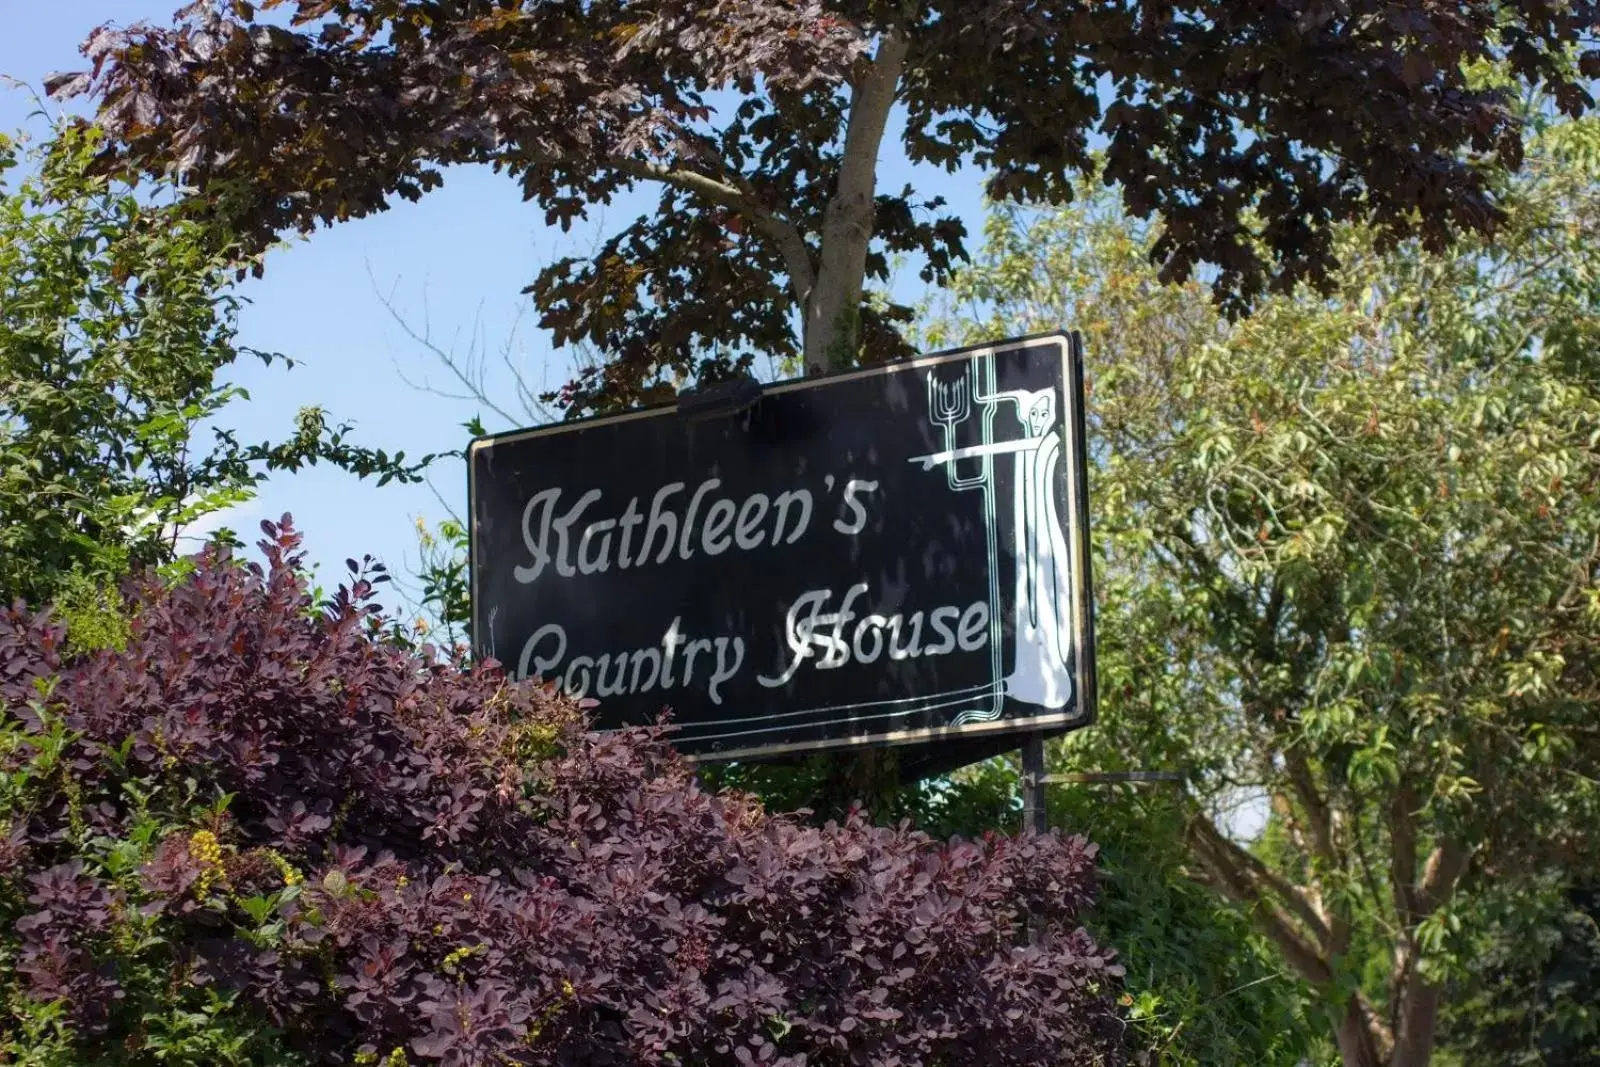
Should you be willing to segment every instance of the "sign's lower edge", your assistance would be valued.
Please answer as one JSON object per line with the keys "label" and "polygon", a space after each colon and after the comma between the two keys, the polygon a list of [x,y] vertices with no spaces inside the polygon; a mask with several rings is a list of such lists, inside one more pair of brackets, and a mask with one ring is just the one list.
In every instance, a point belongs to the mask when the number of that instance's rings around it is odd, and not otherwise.
{"label": "sign's lower edge", "polygon": [[965,736],[1007,733],[1022,735],[1060,727],[1079,727],[1089,725],[1093,718],[1078,712],[1073,713],[999,720],[995,722],[969,724],[957,727],[927,728],[781,745],[747,747],[735,750],[704,753],[680,753],[690,763],[709,763],[816,751],[888,745],[908,745],[958,739]]}

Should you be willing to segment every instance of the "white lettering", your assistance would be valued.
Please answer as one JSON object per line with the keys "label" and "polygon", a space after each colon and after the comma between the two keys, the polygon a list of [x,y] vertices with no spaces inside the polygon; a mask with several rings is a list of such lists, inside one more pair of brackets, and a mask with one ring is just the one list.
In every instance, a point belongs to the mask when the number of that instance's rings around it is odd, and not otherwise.
{"label": "white lettering", "polygon": [[921,652],[921,634],[923,618],[921,611],[911,616],[910,625],[911,635],[908,645],[896,647],[902,628],[902,617],[898,614],[890,619],[890,632],[889,653],[890,659],[896,661],[919,656]]}
{"label": "white lettering", "polygon": [[[681,619],[674,619],[659,645],[573,658],[557,673],[563,692],[577,700],[593,691],[598,698],[616,697],[675,686],[683,689],[695,685],[698,662],[711,703],[721,705],[724,686],[739,674],[747,649],[743,637],[687,638],[680,631]],[[523,647],[517,676],[541,676],[563,665],[568,640],[561,626],[548,624],[536,632]],[[672,666],[681,661],[682,677],[672,679]]]}
{"label": "white lettering", "polygon": [[[608,653],[598,657],[596,661],[596,692],[600,698],[619,695],[626,691],[625,676],[628,663],[628,653],[619,653],[614,658]],[[608,680],[605,674],[611,662],[615,663],[615,676]]]}
{"label": "white lettering", "polygon": [[847,522],[843,517],[834,521],[833,528],[843,535],[858,535],[866,524],[867,516],[866,509],[855,495],[858,490],[877,491],[879,482],[851,479],[846,484],[843,490],[843,505],[852,512],[852,516]]}
{"label": "white lettering", "polygon": [[[720,687],[738,673],[744,657],[744,640],[735,636],[731,641],[726,637],[719,637],[715,639],[716,655],[716,665],[708,686],[708,694],[713,704],[721,705]],[[731,664],[728,658],[730,651],[732,655]]]}
{"label": "white lettering", "polygon": [[961,650],[970,652],[979,650],[987,644],[987,631],[990,620],[990,610],[987,601],[977,601],[970,605],[962,615],[958,629],[958,643]]}
{"label": "white lettering", "polygon": [[701,651],[710,652],[714,648],[712,640],[700,638],[688,641],[685,647],[684,670],[682,681],[684,685],[688,685],[692,680],[695,659]]}
{"label": "white lettering", "polygon": [[[591,658],[581,656],[572,658],[563,677],[563,688],[567,695],[575,700],[586,697],[591,679],[590,670],[594,662]],[[575,673],[578,677],[575,681]]]}
{"label": "white lettering", "polygon": [[694,556],[690,546],[696,515],[706,494],[721,484],[719,479],[711,478],[702,483],[695,491],[685,515],[682,528],[682,535],[679,545],[680,558],[687,560]]}
{"label": "white lettering", "polygon": [[[856,629],[851,645],[856,661],[863,663],[874,663],[882,653],[884,645],[884,630],[889,621],[884,615],[868,614]],[[871,651],[863,649],[863,636],[870,636],[872,640]]]}
{"label": "white lettering", "polygon": [[[513,572],[516,579],[524,584],[534,582],[553,557],[558,572],[563,577],[572,577],[577,573],[570,561],[569,530],[580,519],[584,510],[601,497],[600,490],[591,490],[582,495],[572,509],[559,519],[552,519],[560,494],[560,489],[537,493],[525,507],[522,526],[525,545],[533,559],[532,565],[516,567]],[[530,521],[535,507],[545,503],[537,539],[533,535]],[[557,548],[552,558],[549,546],[549,539],[552,529],[557,536]]]}
{"label": "white lettering", "polygon": [[[831,590],[822,589],[809,591],[797,599],[791,606],[785,617],[786,642],[793,658],[784,673],[774,678],[763,675],[757,677],[757,682],[768,689],[787,685],[798,670],[803,661],[816,654],[811,646],[820,608],[832,595]],[[809,608],[809,617],[802,618]]]}
{"label": "white lettering", "polygon": [[[945,606],[934,610],[929,617],[931,627],[941,640],[940,644],[929,646],[923,654],[929,656],[946,654],[954,650],[956,638],[950,627],[960,613],[960,608]],[[951,622],[946,622],[947,617]]]}
{"label": "white lettering", "polygon": [[626,568],[630,566],[629,550],[633,531],[643,520],[643,515],[639,510],[637,497],[632,497],[620,520],[622,532],[618,563],[619,568]]}
{"label": "white lettering", "polygon": [[748,497],[739,509],[735,538],[739,549],[747,551],[758,548],[764,540],[759,527],[769,507],[769,502],[764,493],[756,493]]}
{"label": "white lettering", "polygon": [[[852,604],[869,589],[863,582],[849,588],[837,612],[824,612],[834,595],[831,589],[808,590],[792,603],[785,617],[785,636],[790,658],[781,675],[756,677],[759,684],[770,689],[788,684],[809,659],[816,670],[835,669],[850,663],[872,664],[886,653],[891,661],[950,653],[958,649],[969,652],[981,650],[987,644],[990,609],[987,601],[977,601],[964,608],[946,604],[926,613],[920,610],[908,616],[871,613],[859,616],[860,621],[849,630],[847,624],[858,617]],[[922,645],[924,618],[941,641],[936,644]],[[960,640],[952,628],[959,618]]]}
{"label": "white lettering", "polygon": [[[530,498],[524,509],[522,520],[522,528],[524,543],[533,560],[531,565],[515,567],[513,573],[517,581],[525,584],[535,581],[549,561],[547,547],[552,512],[560,493],[560,489],[548,489],[536,494]],[[537,538],[533,533],[531,520],[536,508],[543,505]]]}
{"label": "white lettering", "polygon": [[868,591],[867,583],[857,583],[847,591],[840,611],[832,615],[818,617],[818,623],[833,623],[833,633],[826,639],[827,651],[818,665],[818,669],[832,669],[842,666],[850,660],[850,646],[843,636],[844,626],[856,616],[851,607],[857,599]]}
{"label": "white lettering", "polygon": [[[580,540],[578,550],[578,570],[586,575],[607,571],[609,565],[611,533],[617,521],[608,519],[587,525]],[[594,543],[596,534],[601,535],[599,539],[599,558],[591,559],[589,552],[590,546]]]}
{"label": "white lettering", "polygon": [[[804,488],[780,493],[772,504],[777,513],[771,543],[775,546],[781,543],[792,544],[806,532],[812,515],[812,494]],[[787,541],[782,541],[790,504],[799,504],[800,517]]]}
{"label": "white lettering", "polygon": [[[646,692],[655,686],[660,677],[662,664],[662,655],[659,649],[652,647],[637,649],[633,654],[633,669],[630,687],[633,692]],[[640,682],[641,666],[647,661],[650,665],[650,673],[647,681]]]}
{"label": "white lettering", "polygon": [[702,537],[702,547],[708,555],[719,555],[730,547],[732,542],[727,535],[727,528],[733,522],[736,511],[735,505],[730,499],[722,498],[713,503],[707,512]]}
{"label": "white lettering", "polygon": [[660,488],[653,498],[643,543],[635,560],[634,566],[641,565],[647,561],[657,533],[663,533],[663,547],[655,562],[662,563],[669,555],[676,536],[678,523],[677,517],[670,512],[662,512],[662,505],[666,498],[684,488],[684,482],[674,482]]}
{"label": "white lettering", "polygon": [[[541,677],[564,659],[567,641],[564,628],[557,624],[548,624],[535,631],[525,643],[519,657],[516,676],[519,680],[531,677]],[[551,637],[555,640],[555,649],[547,655],[535,656],[535,649]]]}
{"label": "white lettering", "polygon": [[[568,510],[562,511],[562,488],[549,488],[533,494],[524,505],[520,532],[530,560],[513,568],[515,579],[524,584],[535,582],[550,568],[565,578],[668,562],[673,556],[686,561],[694,557],[697,544],[709,556],[721,555],[736,545],[743,551],[794,544],[808,532],[814,509],[812,492],[803,488],[784,491],[774,501],[758,491],[741,500],[714,495],[722,483],[715,477],[703,480],[688,497],[686,507],[679,511],[686,483],[678,481],[657,488],[645,513],[638,496],[630,497],[620,515],[583,522],[586,513],[603,495],[597,488],[583,492]],[[847,487],[845,505],[853,517],[834,522],[842,531],[853,532],[863,527],[867,513],[855,496],[858,487],[874,488],[877,483],[851,481]]]}
{"label": "white lettering", "polygon": [[675,617],[663,637],[662,642],[664,657],[660,684],[664,689],[674,685],[672,671],[678,647],[686,640],[679,631],[681,617]]}

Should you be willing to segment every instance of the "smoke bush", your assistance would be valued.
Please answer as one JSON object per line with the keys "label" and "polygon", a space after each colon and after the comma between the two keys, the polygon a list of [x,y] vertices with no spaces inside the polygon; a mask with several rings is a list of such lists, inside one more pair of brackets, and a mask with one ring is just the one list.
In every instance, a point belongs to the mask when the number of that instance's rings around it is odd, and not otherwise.
{"label": "smoke bush", "polygon": [[84,651],[50,615],[12,608],[0,623],[0,1062],[831,1065],[1089,1064],[1121,1060],[1117,964],[1075,921],[1093,894],[1094,847],[1076,836],[937,842],[905,828],[877,828],[858,818],[816,829],[763,811],[751,798],[703,792],[660,728],[591,733],[583,710],[535,683],[511,683],[495,663],[473,665],[383,638],[369,570],[320,608],[301,579],[297,535],[286,520],[264,526],[265,567],[210,551],[179,581],[142,580],[130,588],[119,646]]}

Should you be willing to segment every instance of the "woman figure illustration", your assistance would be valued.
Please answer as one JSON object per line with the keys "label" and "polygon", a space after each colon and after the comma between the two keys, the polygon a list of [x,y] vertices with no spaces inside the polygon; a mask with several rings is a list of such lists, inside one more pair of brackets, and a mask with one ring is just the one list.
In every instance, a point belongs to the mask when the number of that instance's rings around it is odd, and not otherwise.
{"label": "woman figure illustration", "polygon": [[1072,700],[1070,558],[1058,506],[1057,473],[1061,455],[1054,388],[1035,391],[1007,391],[991,398],[1015,400],[1025,436],[1033,447],[1017,452],[1014,482],[1014,547],[1016,564],[1015,615],[1015,656],[1012,669],[1004,681],[1005,694],[1012,699],[1050,709],[1064,708]]}
{"label": "woman figure illustration", "polygon": [[1057,428],[1056,390],[1051,388],[1040,390],[1008,390],[973,398],[992,405],[1004,401],[1015,402],[1022,438],[983,443],[910,458],[928,471],[935,466],[971,458],[1015,454],[1013,550],[1015,565],[1015,647],[1012,667],[1001,683],[1004,694],[1013,700],[1053,710],[1068,706],[1073,696],[1070,667],[1072,648],[1072,597],[1069,553],[1057,501],[1057,475],[1062,445]]}

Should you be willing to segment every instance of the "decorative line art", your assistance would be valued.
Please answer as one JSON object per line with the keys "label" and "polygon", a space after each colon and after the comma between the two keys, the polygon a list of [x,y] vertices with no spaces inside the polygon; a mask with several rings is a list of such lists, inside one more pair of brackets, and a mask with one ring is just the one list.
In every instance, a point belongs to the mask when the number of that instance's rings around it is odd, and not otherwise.
{"label": "decorative line art", "polygon": [[[951,380],[940,375],[941,368],[931,368],[927,373],[929,419],[943,430],[944,451],[929,457],[917,457],[912,461],[923,460],[923,471],[929,471],[939,462],[947,462],[947,484],[952,492],[976,490],[983,494],[989,609],[989,642],[992,681],[986,688],[986,705],[964,710],[951,721],[954,726],[997,720],[1003,712],[1004,692],[999,682],[1002,641],[995,494],[992,457],[983,453],[969,453],[980,459],[976,474],[962,475],[957,467],[957,428],[969,418],[973,394],[994,392],[994,359],[973,358],[954,364],[959,376]],[[983,409],[982,440],[992,441],[995,410],[988,404]]]}
{"label": "decorative line art", "polygon": [[[991,580],[998,570],[993,549],[997,526],[993,487],[994,458],[1008,454],[1017,457],[1013,481],[1013,556],[1016,562],[1013,660],[1010,671],[999,682],[997,695],[1051,710],[1067,707],[1073,698],[1071,668],[1072,644],[1070,556],[1057,502],[1057,471],[1061,456],[1060,420],[1055,389],[976,392],[970,400],[965,386],[975,367],[958,383],[936,382],[929,372],[929,418],[944,429],[945,450],[909,459],[926,471],[947,463],[949,484],[954,491],[980,487],[986,494],[985,520],[989,528]],[[956,426],[969,415],[973,400],[984,407],[985,417],[980,444],[956,448]],[[1013,404],[1023,437],[995,442],[992,416],[1001,403]],[[957,474],[956,464],[969,458],[982,461],[981,474],[964,478]],[[956,722],[985,721],[1000,714],[998,698],[992,716],[964,713]],[[998,620],[998,596],[991,600],[991,620]],[[997,634],[990,643],[997,656],[1000,645]]]}

